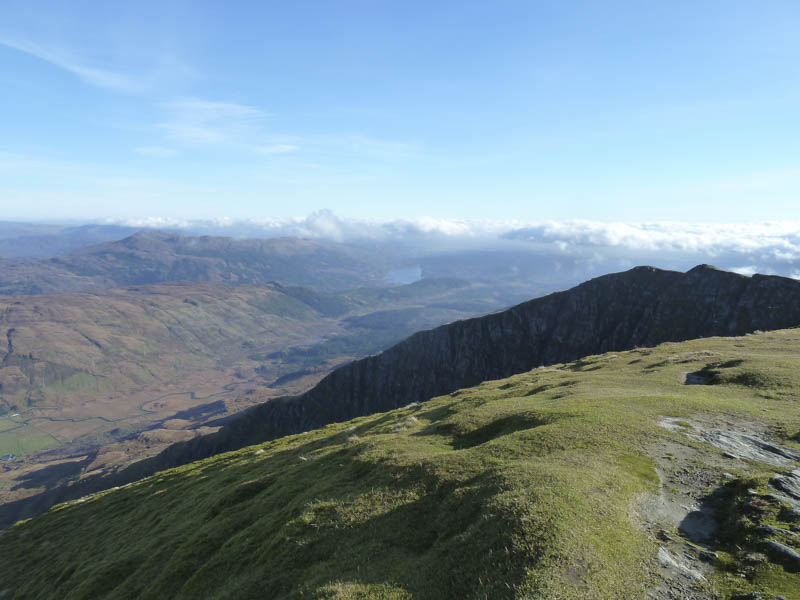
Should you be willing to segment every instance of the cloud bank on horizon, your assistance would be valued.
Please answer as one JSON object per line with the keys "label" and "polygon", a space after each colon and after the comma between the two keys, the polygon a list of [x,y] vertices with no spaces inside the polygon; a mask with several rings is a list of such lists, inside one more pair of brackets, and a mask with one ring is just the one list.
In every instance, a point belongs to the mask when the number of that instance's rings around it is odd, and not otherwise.
{"label": "cloud bank on horizon", "polygon": [[748,275],[758,272],[800,277],[800,222],[784,221],[752,223],[620,222],[574,220],[527,223],[515,220],[488,220],[427,217],[383,220],[343,218],[325,209],[303,217],[238,220],[224,219],[200,221],[157,218],[107,221],[137,227],[181,230],[186,232],[237,237],[271,237],[288,236],[348,243],[381,242],[430,249],[530,249],[543,256],[562,257],[593,265],[599,270],[645,263],[666,268],[685,268],[705,262]]}

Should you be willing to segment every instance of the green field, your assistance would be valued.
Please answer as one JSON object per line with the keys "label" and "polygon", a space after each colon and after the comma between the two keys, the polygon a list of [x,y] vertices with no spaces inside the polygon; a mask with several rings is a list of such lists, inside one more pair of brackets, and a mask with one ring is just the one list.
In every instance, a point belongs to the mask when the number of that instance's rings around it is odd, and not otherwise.
{"label": "green field", "polygon": [[[730,598],[755,591],[800,599],[800,576],[768,548],[764,526],[789,531],[785,508],[767,498],[770,476],[791,469],[748,460],[729,461],[719,448],[687,436],[698,427],[745,427],[789,448],[796,448],[800,426],[800,331],[792,330],[727,339],[713,338],[587,358],[573,363],[537,369],[505,380],[489,382],[417,405],[254,446],[171,470],[128,486],[55,507],[45,515],[17,524],[0,536],[0,580],[13,598],[424,598],[639,599],[659,583],[659,539],[642,514],[649,498],[678,492],[662,476],[670,469],[697,488],[697,503],[710,506],[723,529],[700,547],[669,526],[661,534],[689,552],[713,552],[699,585],[707,598]],[[708,385],[684,385],[685,373],[701,373]],[[676,418],[672,431],[658,424],[666,417]],[[780,541],[798,548],[789,534]]]}
{"label": "green field", "polygon": [[18,456],[23,456],[28,453],[38,451],[58,445],[57,441],[51,436],[26,425],[19,423],[19,419],[6,416],[0,417],[0,456],[5,456],[11,454]]}

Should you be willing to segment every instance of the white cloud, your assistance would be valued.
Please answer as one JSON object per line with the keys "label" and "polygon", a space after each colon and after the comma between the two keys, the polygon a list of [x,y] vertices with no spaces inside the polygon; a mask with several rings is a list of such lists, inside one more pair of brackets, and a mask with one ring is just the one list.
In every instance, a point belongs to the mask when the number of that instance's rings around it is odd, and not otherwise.
{"label": "white cloud", "polygon": [[269,237],[288,236],[344,242],[366,241],[405,244],[419,249],[504,248],[531,252],[532,259],[548,257],[560,265],[579,265],[586,277],[643,264],[675,269],[687,269],[697,264],[708,263],[746,275],[775,273],[800,278],[800,222],[775,222],[740,224],[712,224],[665,222],[635,223],[608,223],[592,221],[565,221],[534,224],[515,221],[455,219],[427,217],[400,219],[344,219],[325,209],[303,217],[284,218],[216,219],[203,221],[156,219],[122,222],[137,226],[185,229],[189,234],[230,235],[236,237]]}
{"label": "white cloud", "polygon": [[30,169],[43,170],[57,170],[66,168],[65,165],[55,162],[34,158],[23,154],[0,152],[0,170],[26,170]]}
{"label": "white cloud", "polygon": [[157,158],[169,158],[177,156],[179,152],[173,148],[158,146],[142,146],[134,149],[134,152],[141,155]]}
{"label": "white cloud", "polygon": [[145,86],[142,80],[120,70],[91,64],[75,56],[72,52],[65,49],[42,45],[31,41],[1,37],[0,45],[22,52],[47,62],[71,73],[87,83],[99,87],[126,92],[141,92]]}
{"label": "white cloud", "polygon": [[403,158],[411,156],[418,150],[418,145],[407,142],[379,139],[355,133],[297,135],[273,130],[266,125],[274,115],[254,106],[226,101],[213,101],[197,98],[190,98],[158,104],[164,112],[164,118],[156,124],[156,129],[161,132],[168,143],[196,146],[222,145],[259,155],[274,155],[296,153],[302,150],[320,156],[340,156],[347,155],[368,158]]}
{"label": "white cloud", "polygon": [[437,238],[448,239],[497,239],[500,234],[521,225],[517,221],[491,221],[426,217],[384,220],[378,219],[351,219],[339,217],[329,210],[319,210],[305,217],[236,219],[222,218],[203,220],[172,219],[157,217],[150,217],[143,219],[112,219],[108,222],[145,227],[170,227],[188,229],[215,229],[221,234],[228,233],[235,236],[235,231],[246,231],[248,235],[260,235],[266,237],[289,236],[340,241],[429,239]]}
{"label": "white cloud", "polygon": [[299,150],[299,146],[291,144],[275,144],[256,148],[256,151],[263,154],[282,154],[295,152]]}
{"label": "white cloud", "polygon": [[[339,217],[329,210],[321,210],[304,217],[235,219],[225,218],[202,221],[180,220],[181,225],[189,228],[201,225],[225,228],[246,227],[263,231],[263,235],[290,235],[348,240],[363,239],[399,239],[437,236],[445,238],[486,239],[531,243],[564,254],[581,252],[595,256],[609,250],[647,254],[670,253],[720,256],[733,253],[751,255],[770,261],[800,261],[800,222],[772,222],[743,224],[659,222],[634,223],[588,221],[583,220],[528,223],[515,220],[496,220],[423,217],[396,219],[356,219]],[[755,263],[741,262],[734,268],[745,270],[756,268]]]}
{"label": "white cloud", "polygon": [[730,270],[734,272],[742,275],[751,276],[758,272],[758,267],[754,265],[745,266],[732,268]]}
{"label": "white cloud", "polygon": [[167,118],[157,125],[169,140],[189,144],[219,144],[252,143],[254,137],[263,135],[262,122],[271,115],[255,107],[231,102],[218,102],[199,99],[185,99],[161,104],[167,113]]}
{"label": "white cloud", "polygon": [[[763,264],[800,263],[800,222],[774,222],[739,224],[711,224],[668,222],[635,223],[584,221],[554,221],[535,225],[513,220],[490,220],[423,217],[400,219],[353,219],[340,217],[328,210],[321,210],[304,217],[281,218],[217,219],[202,221],[182,220],[173,222],[158,220],[159,224],[191,229],[200,227],[233,230],[242,229],[268,237],[284,235],[345,241],[372,240],[444,239],[504,242],[529,245],[542,252],[558,255],[579,255],[596,261],[612,257],[616,260],[622,256],[641,257],[680,256],[704,258],[707,263],[717,259],[726,261],[727,268],[742,273],[765,272]],[[739,262],[732,262],[733,257],[739,257]]]}
{"label": "white cloud", "polygon": [[269,115],[261,110],[251,106],[235,103],[210,101],[199,99],[186,99],[167,103],[163,105],[185,118],[202,122],[228,121],[233,120],[237,122],[250,122],[261,119]]}
{"label": "white cloud", "polygon": [[343,152],[352,154],[379,157],[410,157],[419,152],[419,144],[406,141],[380,139],[357,133],[339,133],[313,136],[307,140],[308,144],[321,151],[334,151],[339,154]]}
{"label": "white cloud", "polygon": [[97,175],[98,165],[65,160],[58,157],[42,155],[42,156],[0,151],[0,170],[51,172],[58,172],[64,175],[68,174],[75,175]]}
{"label": "white cloud", "polygon": [[505,233],[506,238],[556,246],[567,252],[591,247],[653,252],[699,253],[714,256],[732,252],[739,253],[765,253],[771,259],[788,261],[800,259],[800,222],[773,222],[740,224],[659,222],[642,223],[602,222],[575,220],[571,221],[551,222],[524,227]]}

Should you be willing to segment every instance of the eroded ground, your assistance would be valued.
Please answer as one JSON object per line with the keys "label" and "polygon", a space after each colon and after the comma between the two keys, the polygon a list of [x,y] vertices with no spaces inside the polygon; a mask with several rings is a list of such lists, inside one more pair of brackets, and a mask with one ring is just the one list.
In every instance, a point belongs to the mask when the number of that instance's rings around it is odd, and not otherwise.
{"label": "eroded ground", "polygon": [[[691,418],[662,417],[658,425],[674,434],[652,443],[648,451],[655,462],[660,484],[657,492],[646,495],[639,507],[639,518],[658,545],[657,564],[658,583],[648,591],[649,597],[660,600],[740,598],[785,599],[784,595],[758,591],[760,571],[769,570],[768,560],[772,559],[790,572],[800,571],[800,555],[788,544],[800,541],[800,471],[800,449],[771,440],[775,434],[763,423],[732,416],[699,415]],[[683,373],[680,381],[686,385],[710,385],[713,379],[705,374]],[[753,591],[732,594],[730,589],[754,587]]]}

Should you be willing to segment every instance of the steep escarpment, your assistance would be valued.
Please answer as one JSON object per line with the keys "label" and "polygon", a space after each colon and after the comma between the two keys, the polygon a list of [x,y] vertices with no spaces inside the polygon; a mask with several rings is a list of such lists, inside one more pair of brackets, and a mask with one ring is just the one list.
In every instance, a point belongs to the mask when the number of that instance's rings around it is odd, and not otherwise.
{"label": "steep escarpment", "polygon": [[[232,419],[219,432],[170,446],[160,454],[109,477],[86,481],[79,487],[49,491],[48,497],[36,499],[37,511],[56,502],[104,488],[133,481],[153,472],[247,445],[402,406],[485,381],[507,377],[538,366],[574,360],[584,356],[701,337],[737,335],[756,330],[770,330],[800,325],[800,281],[772,276],[742,276],[703,265],[684,273],[642,267],[594,279],[569,290],[532,300],[501,312],[456,322],[419,333],[381,353],[340,367],[303,395],[275,399],[251,409]],[[21,513],[17,507],[0,508],[0,522],[27,515],[30,507]]]}
{"label": "steep escarpment", "polygon": [[600,277],[568,290],[524,303],[510,309],[482,317],[464,320],[419,333],[378,355],[358,360],[331,373],[309,392],[297,397],[278,399],[247,411],[214,435],[168,449],[165,454],[155,459],[162,466],[170,466],[219,452],[375,412],[384,411],[485,381],[506,377],[538,366],[574,360],[583,356],[702,337],[738,335],[756,330],[770,330],[800,325],[800,282],[787,278],[757,275],[748,277],[702,265],[684,273],[639,266],[627,272]]}

